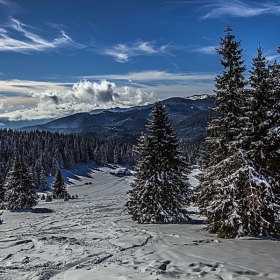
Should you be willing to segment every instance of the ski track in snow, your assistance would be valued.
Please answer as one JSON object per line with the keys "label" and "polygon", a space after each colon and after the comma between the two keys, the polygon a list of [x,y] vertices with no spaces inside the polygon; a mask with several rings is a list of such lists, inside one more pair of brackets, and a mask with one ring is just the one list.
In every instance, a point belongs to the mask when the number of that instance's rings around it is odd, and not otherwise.
{"label": "ski track in snow", "polygon": [[[36,208],[40,212],[40,208],[52,210],[45,213],[23,212],[14,212],[4,211],[4,222],[0,227],[0,280],[31,279],[50,280],[103,279],[200,279],[246,280],[251,279],[280,279],[279,259],[280,259],[279,240],[245,239],[223,240],[205,232],[201,217],[196,216],[196,208],[191,209],[192,222],[173,224],[150,224],[140,225],[132,221],[125,211],[124,205],[126,197],[126,193],[133,176],[117,177],[109,174],[110,168],[102,168],[98,170],[92,170],[89,176],[85,177],[79,176],[78,180],[72,179],[68,189],[71,194],[78,194],[80,198],[66,202],[58,200],[49,203],[40,201]],[[194,185],[197,181],[191,177],[191,181]],[[93,182],[90,185],[84,182]]]}

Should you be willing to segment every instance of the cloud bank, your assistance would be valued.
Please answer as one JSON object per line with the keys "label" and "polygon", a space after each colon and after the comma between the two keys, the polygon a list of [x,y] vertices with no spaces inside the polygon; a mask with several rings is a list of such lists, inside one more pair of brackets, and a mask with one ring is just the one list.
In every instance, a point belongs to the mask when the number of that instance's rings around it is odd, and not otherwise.
{"label": "cloud bank", "polygon": [[[19,109],[2,113],[1,116],[9,119],[10,120],[30,120],[43,119],[58,118],[80,112],[88,112],[95,109],[100,108],[125,107],[141,105],[145,105],[155,101],[155,96],[153,92],[146,92],[140,89],[134,90],[127,86],[117,89],[116,84],[102,79],[99,83],[86,80],[82,80],[74,84],[71,89],[65,89],[64,91],[54,90],[49,90],[42,92],[32,92],[29,94],[31,98],[37,100],[37,105],[26,109],[22,107]],[[8,107],[0,106],[0,110],[6,108],[6,112]]]}

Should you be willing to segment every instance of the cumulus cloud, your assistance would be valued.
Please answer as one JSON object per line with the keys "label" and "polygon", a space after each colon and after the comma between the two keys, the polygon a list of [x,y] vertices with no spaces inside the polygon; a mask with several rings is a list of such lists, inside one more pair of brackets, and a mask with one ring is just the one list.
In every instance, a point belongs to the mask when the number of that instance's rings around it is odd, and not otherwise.
{"label": "cumulus cloud", "polygon": [[[144,71],[122,74],[111,74],[86,77],[75,84],[12,80],[8,81],[0,81],[0,102],[4,103],[0,117],[5,117],[12,120],[47,119],[54,118],[58,118],[80,112],[87,112],[99,108],[127,107],[139,105],[146,105],[155,101],[155,97],[162,99],[168,98],[172,96],[181,96],[183,97],[200,94],[212,94],[214,87],[214,79],[218,73],[205,73],[201,72],[185,73],[171,73],[163,71]],[[99,82],[91,82],[90,80],[99,80]],[[20,106],[24,103],[24,107]]]}
{"label": "cumulus cloud", "polygon": [[155,92],[157,97],[163,99],[168,98],[174,96],[180,96],[184,97],[189,96],[203,94],[209,94],[213,93],[214,87],[214,81],[217,73],[198,72],[178,73],[172,73],[164,71],[155,71],[150,71],[132,72],[124,74],[113,74],[89,76],[85,78],[92,79],[102,79],[106,78],[116,82],[123,85],[129,85],[131,88],[136,90],[136,88],[140,89],[146,93]]}
{"label": "cumulus cloud", "polygon": [[80,112],[88,112],[97,108],[128,107],[128,106],[145,105],[154,102],[154,92],[148,92],[138,89],[136,90],[126,86],[121,88],[117,88],[116,84],[103,79],[99,83],[86,80],[78,81],[80,82],[74,84],[71,89],[65,89],[64,91],[54,90],[55,91],[50,90],[42,92],[31,92],[30,95],[32,98],[37,100],[37,104],[31,108],[15,110],[1,115],[12,120],[44,119],[57,118]]}

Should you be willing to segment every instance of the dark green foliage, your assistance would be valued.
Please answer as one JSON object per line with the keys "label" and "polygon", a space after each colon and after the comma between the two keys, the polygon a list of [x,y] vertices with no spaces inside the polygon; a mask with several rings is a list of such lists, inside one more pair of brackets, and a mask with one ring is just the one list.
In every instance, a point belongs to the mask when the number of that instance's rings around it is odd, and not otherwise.
{"label": "dark green foliage", "polygon": [[[228,27],[226,36],[221,41],[221,46],[218,52],[224,58],[220,60],[224,70],[222,75],[216,77],[216,96],[215,100],[217,116],[212,119],[208,126],[208,135],[206,141],[208,156],[203,173],[200,177],[200,184],[196,190],[196,200],[202,214],[206,216],[207,229],[212,233],[218,233],[218,237],[233,238],[240,234],[255,236],[262,235],[266,236],[275,232],[275,224],[278,217],[280,197],[279,180],[279,139],[279,107],[276,108],[279,103],[279,76],[276,71],[277,67],[270,73],[266,58],[262,54],[262,50],[259,46],[257,57],[253,59],[251,74],[249,81],[251,88],[245,89],[246,84],[242,74],[245,69],[241,55],[240,42],[235,41],[230,27]],[[274,97],[278,94],[278,99]]]}
{"label": "dark green foliage", "polygon": [[58,169],[56,172],[54,180],[52,184],[52,192],[53,198],[57,198],[62,199],[69,195],[68,194],[66,188],[66,187],[61,171]]}
{"label": "dark green foliage", "polygon": [[41,169],[39,179],[39,184],[41,191],[45,191],[48,190],[48,184],[46,176],[45,171],[42,167]]}
{"label": "dark green foliage", "polygon": [[239,141],[243,136],[244,119],[241,118],[244,105],[244,97],[243,97],[245,82],[243,75],[245,68],[242,58],[242,49],[240,49],[241,42],[237,42],[229,25],[226,30],[226,36],[220,40],[220,48],[216,51],[223,57],[220,61],[224,69],[223,74],[216,77],[216,91],[215,102],[216,108],[213,110],[218,113],[212,119],[207,128],[208,135],[206,139],[207,153],[209,157],[203,173],[200,177],[200,184],[196,191],[196,197],[200,210],[206,217],[206,223],[209,231],[213,233],[218,233],[222,237],[233,237],[237,235],[239,228],[239,222],[235,207],[235,188],[231,183],[231,178],[234,178],[234,173],[242,167],[244,162],[239,160],[238,154],[234,154],[238,151]]}
{"label": "dark green foliage", "polygon": [[46,198],[45,194],[41,195],[41,200],[45,200]]}
{"label": "dark green foliage", "polygon": [[273,64],[269,66],[271,83],[272,83],[272,89],[269,100],[270,109],[267,113],[269,116],[270,126],[267,134],[264,140],[265,149],[268,156],[269,160],[266,162],[267,166],[266,170],[272,173],[271,174],[268,173],[267,176],[271,177],[272,174],[274,178],[276,187],[279,188],[280,184],[280,168],[279,170],[280,155],[279,150],[280,152],[280,65],[276,60]]}
{"label": "dark green foliage", "polygon": [[171,124],[168,121],[168,115],[163,106],[158,102],[156,102],[152,111],[153,120],[149,121],[147,127],[148,135],[142,134],[135,151],[139,158],[139,160],[135,168],[135,179],[131,186],[131,190],[128,192],[129,200],[126,204],[127,209],[133,220],[139,223],[174,222],[187,220],[188,216],[185,208],[188,204],[188,186],[187,171],[185,163],[180,156],[178,149],[178,140],[177,136],[173,131]]}
{"label": "dark green foliage", "polygon": [[[266,236],[275,233],[275,224],[278,219],[278,213],[280,209],[279,168],[280,156],[279,152],[280,148],[279,134],[273,133],[279,129],[279,111],[275,110],[275,104],[279,103],[279,91],[278,98],[274,98],[274,93],[279,89],[280,79],[273,77],[274,72],[268,65],[268,60],[263,55],[262,48],[259,46],[257,50],[257,56],[253,59],[249,82],[251,88],[246,91],[247,106],[244,111],[246,126],[244,139],[242,143],[242,147],[246,153],[250,163],[246,164],[255,169],[249,181],[250,184],[245,188],[246,194],[250,199],[243,198],[248,203],[244,205],[243,212],[247,214],[243,216],[242,223],[243,233],[255,236],[260,235]],[[272,135],[276,136],[274,141]]]}
{"label": "dark green foliage", "polygon": [[122,155],[117,163],[126,164],[135,164],[134,155],[132,149],[133,145],[128,143],[121,143],[114,141],[107,141],[96,138],[92,139],[70,134],[68,135],[43,131],[33,131],[29,132],[23,131],[0,129],[0,170],[5,178],[13,163],[13,159],[17,153],[22,155],[33,174],[34,182],[37,188],[47,189],[47,185],[45,179],[46,176],[55,172],[54,168],[60,168],[72,169],[75,163],[82,162],[86,162],[90,160],[96,161],[100,160],[96,156],[102,152],[109,162],[113,162],[114,158],[114,150]]}
{"label": "dark green foliage", "polygon": [[6,192],[5,193],[5,199],[7,203],[7,208],[10,210],[15,210],[30,209],[38,203],[38,196],[36,193],[36,188],[33,182],[33,178],[31,173],[29,170],[27,165],[21,156],[16,156],[13,164],[7,176],[5,183]]}
{"label": "dark green foliage", "polygon": [[49,194],[47,194],[45,201],[47,202],[51,202],[52,200],[52,196]]}
{"label": "dark green foliage", "polygon": [[4,200],[5,191],[4,186],[4,181],[3,176],[1,170],[0,171],[0,202]]}

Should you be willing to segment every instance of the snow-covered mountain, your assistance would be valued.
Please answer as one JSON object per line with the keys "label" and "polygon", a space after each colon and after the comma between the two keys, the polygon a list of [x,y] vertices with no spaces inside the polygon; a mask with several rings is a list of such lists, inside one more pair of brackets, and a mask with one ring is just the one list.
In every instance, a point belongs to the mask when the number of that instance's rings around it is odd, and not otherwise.
{"label": "snow-covered mountain", "polygon": [[[47,123],[43,125],[38,125],[21,128],[25,130],[36,130],[55,131],[63,133],[73,133],[90,137],[96,137],[124,141],[135,142],[147,124],[147,120],[151,117],[150,113],[153,105],[149,105],[128,108],[116,108],[104,110],[95,110],[88,113],[80,113],[58,119]],[[205,129],[209,115],[209,108],[214,107],[213,100],[207,96],[203,98],[184,98],[176,97],[167,99],[162,102],[170,116],[170,119],[181,140],[198,140],[204,138],[206,133]]]}

